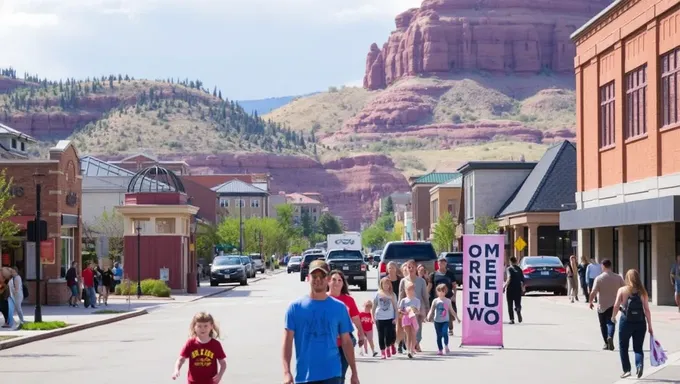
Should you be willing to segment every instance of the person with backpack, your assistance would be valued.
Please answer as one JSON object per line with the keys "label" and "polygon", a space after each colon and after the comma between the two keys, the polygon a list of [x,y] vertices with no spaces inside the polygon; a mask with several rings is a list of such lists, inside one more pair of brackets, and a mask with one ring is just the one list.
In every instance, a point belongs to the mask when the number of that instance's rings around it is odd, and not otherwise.
{"label": "person with backpack", "polygon": [[618,290],[612,316],[612,322],[616,323],[616,317],[619,312],[621,313],[619,324],[619,345],[620,357],[623,370],[622,379],[631,376],[631,366],[629,356],[629,344],[632,337],[633,349],[635,357],[636,371],[637,379],[643,375],[644,361],[643,345],[647,331],[653,337],[653,330],[649,305],[648,293],[642,283],[639,272],[633,268],[627,271],[625,278],[625,285]]}

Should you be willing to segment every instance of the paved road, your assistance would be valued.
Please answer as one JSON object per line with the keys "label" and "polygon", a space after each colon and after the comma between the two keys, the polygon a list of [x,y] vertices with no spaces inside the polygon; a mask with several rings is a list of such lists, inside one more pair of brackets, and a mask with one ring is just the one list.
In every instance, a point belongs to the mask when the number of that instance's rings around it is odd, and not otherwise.
{"label": "paved road", "polygon": [[[224,334],[223,343],[228,356],[228,369],[225,382],[251,384],[273,384],[281,381],[280,347],[284,312],[290,300],[307,292],[307,285],[300,282],[297,274],[281,274],[245,287],[240,287],[226,294],[190,303],[167,306],[148,315],[102,327],[30,344],[0,352],[0,375],[2,381],[25,384],[64,383],[70,384],[169,383],[174,361],[187,336],[189,321],[195,312],[204,310],[212,313],[218,318]],[[403,358],[387,361],[361,357],[359,366],[362,383],[373,384],[386,379],[392,384],[413,383],[414,377],[437,380],[445,371],[452,380],[488,382],[504,379],[509,383],[544,384],[548,378],[552,384],[572,384],[578,382],[610,384],[617,382],[620,368],[617,352],[602,351],[595,314],[582,308],[557,303],[542,297],[527,297],[524,302],[525,324],[505,325],[505,349],[458,348],[459,338],[453,338],[454,353],[450,356],[437,356],[432,352],[423,353],[414,360]],[[657,324],[656,331],[671,354],[680,350],[680,337],[673,323]],[[425,324],[423,349],[433,352],[436,348],[432,325]],[[353,291],[353,295],[359,304],[371,297],[374,293]],[[405,375],[400,372],[419,372],[419,376]],[[375,287],[375,279],[371,279],[369,289]]]}

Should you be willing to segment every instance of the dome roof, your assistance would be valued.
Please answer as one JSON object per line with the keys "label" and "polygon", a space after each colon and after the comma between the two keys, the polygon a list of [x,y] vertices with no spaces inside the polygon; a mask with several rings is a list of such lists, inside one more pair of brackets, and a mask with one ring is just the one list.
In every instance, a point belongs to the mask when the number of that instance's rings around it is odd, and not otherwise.
{"label": "dome roof", "polygon": [[139,171],[132,177],[128,185],[127,190],[128,193],[153,193],[166,192],[185,193],[185,188],[180,178],[173,172],[163,167],[155,165]]}

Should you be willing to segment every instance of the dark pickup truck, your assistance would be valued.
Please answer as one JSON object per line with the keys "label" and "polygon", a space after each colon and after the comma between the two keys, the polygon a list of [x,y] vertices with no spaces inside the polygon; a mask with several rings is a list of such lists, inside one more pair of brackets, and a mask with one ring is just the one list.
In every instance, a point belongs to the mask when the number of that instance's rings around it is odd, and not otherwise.
{"label": "dark pickup truck", "polygon": [[331,270],[337,270],[342,271],[346,278],[348,286],[349,285],[359,286],[361,291],[367,291],[367,265],[364,261],[364,258],[362,252],[357,250],[351,250],[333,249],[328,251],[326,256],[326,260],[329,265]]}

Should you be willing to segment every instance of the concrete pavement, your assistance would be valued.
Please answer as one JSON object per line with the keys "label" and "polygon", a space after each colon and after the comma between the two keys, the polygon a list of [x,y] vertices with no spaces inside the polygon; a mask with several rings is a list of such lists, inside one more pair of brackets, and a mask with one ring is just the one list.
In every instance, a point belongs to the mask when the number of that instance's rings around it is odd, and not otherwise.
{"label": "concrete pavement", "polygon": [[[174,361],[187,336],[190,319],[197,311],[209,311],[217,318],[223,333],[223,344],[228,357],[228,369],[224,382],[273,384],[281,381],[280,346],[283,330],[283,317],[289,301],[308,292],[308,283],[301,283],[297,274],[281,274],[247,287],[237,287],[232,291],[198,301],[160,307],[148,315],[89,330],[29,344],[0,352],[0,377],[9,382],[34,383],[89,383],[94,379],[100,384],[112,383],[169,382]],[[505,326],[505,349],[459,348],[459,327],[451,343],[453,353],[449,356],[434,356],[436,346],[432,324],[424,324],[423,352],[412,361],[402,356],[386,361],[370,358],[359,358],[359,373],[363,383],[375,383],[386,379],[392,384],[413,383],[414,376],[407,373],[418,372],[418,380],[442,379],[442,371],[453,380],[488,382],[505,379],[508,383],[544,384],[547,378],[553,384],[571,384],[582,381],[606,384],[618,383],[621,370],[617,352],[602,351],[596,312],[574,305],[567,305],[550,297],[528,297],[524,298],[525,323]],[[676,331],[678,323],[668,321],[655,324],[656,334],[672,358],[680,351],[680,333]],[[664,380],[664,373],[673,374],[672,369],[680,369],[671,362],[663,369],[656,371],[646,367],[650,379]],[[373,296],[374,292],[351,291],[358,305]],[[369,288],[376,288],[375,279],[371,278]]]}

